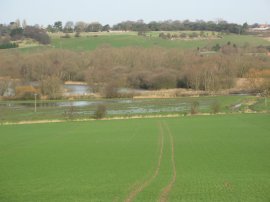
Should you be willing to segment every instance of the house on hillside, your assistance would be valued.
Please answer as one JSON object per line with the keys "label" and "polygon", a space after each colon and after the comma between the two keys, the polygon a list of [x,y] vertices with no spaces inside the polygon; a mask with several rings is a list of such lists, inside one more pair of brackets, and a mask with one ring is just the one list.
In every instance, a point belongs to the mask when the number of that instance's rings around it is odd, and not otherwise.
{"label": "house on hillside", "polygon": [[262,24],[257,27],[253,28],[252,28],[249,30],[256,32],[270,31],[270,25],[266,24]]}

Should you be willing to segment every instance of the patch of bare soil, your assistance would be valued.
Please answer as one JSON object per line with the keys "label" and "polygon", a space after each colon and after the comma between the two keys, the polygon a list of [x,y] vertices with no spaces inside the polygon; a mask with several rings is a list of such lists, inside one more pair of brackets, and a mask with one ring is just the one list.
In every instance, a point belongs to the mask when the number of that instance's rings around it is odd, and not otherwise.
{"label": "patch of bare soil", "polygon": [[[73,120],[36,120],[28,121],[10,122],[6,122],[0,123],[0,125],[14,125],[29,124],[33,124],[50,123],[64,122],[71,121],[80,121],[78,122],[85,121],[94,121],[97,119],[77,119]],[[141,115],[126,117],[114,117],[99,119],[102,120],[119,120],[134,119],[151,118],[169,118],[178,117],[181,115],[177,114],[169,114],[167,115]]]}
{"label": "patch of bare soil", "polygon": [[72,85],[87,85],[87,83],[85,82],[71,81],[65,81],[65,84]]}
{"label": "patch of bare soil", "polygon": [[33,124],[48,123],[54,123],[65,122],[65,120],[34,120],[32,121],[27,121],[11,122],[6,122],[1,124],[4,125],[20,125],[29,124]]}
{"label": "patch of bare soil", "polygon": [[125,202],[129,202],[133,201],[135,197],[153,181],[157,176],[159,172],[162,158],[163,154],[164,140],[164,131],[160,123],[159,124],[159,134],[160,132],[159,141],[160,149],[159,151],[158,162],[155,170],[153,174],[150,178],[146,179],[145,181],[138,185],[130,192],[128,196],[125,200]]}
{"label": "patch of bare soil", "polygon": [[140,94],[134,96],[135,99],[154,98],[173,98],[181,96],[198,96],[207,94],[207,92],[203,91],[197,91],[189,89],[162,89],[160,90],[152,90],[140,92]]}

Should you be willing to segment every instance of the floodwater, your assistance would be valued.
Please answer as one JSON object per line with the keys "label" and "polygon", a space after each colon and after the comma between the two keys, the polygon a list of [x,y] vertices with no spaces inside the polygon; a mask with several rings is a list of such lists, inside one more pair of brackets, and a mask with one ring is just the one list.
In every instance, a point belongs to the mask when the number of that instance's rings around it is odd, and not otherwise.
{"label": "floodwater", "polygon": [[[175,100],[172,100],[165,104],[156,102],[149,101],[149,102],[143,100],[129,99],[108,99],[106,100],[89,100],[53,101],[38,101],[36,105],[37,106],[37,110],[42,109],[48,109],[48,111],[55,109],[61,109],[65,110],[68,107],[76,107],[77,109],[75,113],[80,114],[93,114],[96,106],[100,104],[104,104],[107,108],[107,115],[129,115],[144,114],[165,113],[184,112],[190,110],[190,102],[179,102]],[[36,106],[33,100],[32,102],[26,101],[14,102],[10,101],[10,102],[7,101],[0,103],[0,107],[5,108],[21,110],[26,109],[32,109]],[[208,103],[201,103],[200,108],[201,109],[207,108]]]}
{"label": "floodwater", "polygon": [[[91,89],[88,85],[74,84],[66,84],[62,85],[62,87],[63,92],[61,93],[65,96],[77,96],[88,95],[93,92],[92,91]],[[10,86],[5,93],[4,96],[15,96],[15,92],[13,88],[11,87],[11,83]],[[38,82],[30,82],[29,85],[31,85],[38,88],[39,84]]]}
{"label": "floodwater", "polygon": [[66,96],[73,96],[77,95],[76,96],[88,95],[93,92],[92,91],[90,87],[86,85],[70,84],[64,84],[63,87],[64,90],[63,95]]}

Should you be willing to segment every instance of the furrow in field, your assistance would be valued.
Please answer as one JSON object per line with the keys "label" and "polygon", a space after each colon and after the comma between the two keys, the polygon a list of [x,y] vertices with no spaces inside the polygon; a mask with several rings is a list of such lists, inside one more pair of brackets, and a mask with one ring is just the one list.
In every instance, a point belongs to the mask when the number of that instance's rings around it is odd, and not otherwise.
{"label": "furrow in field", "polygon": [[162,156],[163,156],[164,140],[164,131],[162,126],[160,122],[158,125],[160,135],[159,136],[159,151],[158,162],[155,170],[151,177],[150,177],[140,184],[134,189],[130,192],[128,196],[124,201],[126,202],[130,202],[134,200],[136,196],[148,186],[149,186],[152,181],[156,178],[159,172],[161,164]]}
{"label": "furrow in field", "polygon": [[168,123],[163,123],[164,127],[165,127],[168,134],[170,138],[171,148],[171,159],[173,175],[171,180],[170,181],[163,189],[161,193],[158,201],[163,202],[164,202],[168,201],[168,197],[171,190],[176,180],[176,167],[175,162],[174,145],[174,141],[173,136],[170,129],[167,124]]}

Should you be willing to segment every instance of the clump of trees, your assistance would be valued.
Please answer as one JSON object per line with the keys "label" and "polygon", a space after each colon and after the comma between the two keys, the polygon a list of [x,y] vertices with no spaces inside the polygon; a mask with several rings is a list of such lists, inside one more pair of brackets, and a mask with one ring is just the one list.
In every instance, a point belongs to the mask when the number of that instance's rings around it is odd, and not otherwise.
{"label": "clump of trees", "polygon": [[43,78],[40,83],[40,85],[41,93],[46,96],[50,99],[56,99],[61,97],[61,81],[58,77],[54,76],[48,76],[50,77]]}
{"label": "clump of trees", "polygon": [[223,20],[219,20],[215,22],[213,21],[201,21],[203,20],[193,22],[188,20],[181,21],[177,20],[174,21],[170,20],[162,21],[156,22],[158,21],[153,21],[149,23],[144,23],[143,19],[136,21],[125,21],[117,24],[112,27],[113,30],[135,31],[183,31],[187,30],[196,31],[212,31],[216,32],[233,33],[241,34],[246,32],[248,28],[247,22],[242,25],[237,24],[233,23],[229,23]]}
{"label": "clump of trees", "polygon": [[52,25],[48,25],[46,29],[47,29],[48,32],[53,32],[51,33],[60,32],[68,33],[79,32],[93,32],[108,31],[110,30],[110,26],[107,24],[103,26],[101,23],[97,22],[88,23],[81,21],[79,21],[75,23],[71,21],[66,22],[65,26],[61,21],[57,21]]}
{"label": "clump of trees", "polygon": [[21,85],[23,86],[17,86],[15,89],[16,93],[16,97],[17,99],[32,100],[35,98],[35,94],[40,94],[38,90],[32,86],[28,85],[27,86]]}
{"label": "clump of trees", "polygon": [[17,48],[18,46],[18,44],[9,42],[4,43],[0,44],[0,49],[6,49],[13,48]]}
{"label": "clump of trees", "polygon": [[[204,55],[197,51],[184,51],[177,49],[131,47],[115,48],[108,46],[103,46],[91,52],[79,52],[64,50],[42,50],[34,53],[24,54],[16,51],[2,52],[0,55],[0,77],[8,77],[12,79],[19,79],[24,82],[34,81],[39,83],[42,94],[54,99],[58,97],[61,83],[68,80],[81,81],[88,82],[90,86],[104,93],[104,97],[122,97],[118,90],[120,88],[134,88],[150,90],[155,89],[184,88],[214,92],[224,89],[228,89],[234,86],[236,78],[247,78],[251,69],[263,71],[269,69],[270,65],[270,57],[263,54],[248,54],[250,50],[228,43],[219,47],[221,50],[214,54]],[[248,76],[252,78],[255,76]]]}
{"label": "clump of trees", "polygon": [[[89,23],[81,21],[75,22],[69,21],[64,24],[60,21],[53,22],[55,24],[50,25],[46,28],[48,32],[62,32],[66,33],[81,32],[97,32],[114,30],[115,31],[134,31],[139,33],[139,35],[144,35],[145,32],[150,31],[186,31],[184,30],[193,31],[208,31],[230,33],[242,34],[247,31],[248,27],[247,22],[242,25],[233,23],[229,23],[223,20],[213,21],[201,21],[203,20],[193,22],[188,20],[181,21],[177,20],[173,21],[172,20],[158,21],[153,21],[149,23],[146,23],[142,20],[133,21],[127,20],[129,21],[124,21],[116,24],[111,27],[108,24],[104,25],[98,22],[93,22]],[[197,33],[190,33],[190,37],[197,37]]]}
{"label": "clump of trees", "polygon": [[0,48],[13,48],[18,47],[18,45],[11,41],[23,40],[21,39],[29,38],[33,39],[42,44],[49,44],[50,42],[50,38],[47,33],[45,29],[40,28],[38,25],[34,26],[28,26],[24,20],[22,24],[21,24],[19,20],[14,21],[16,22],[9,22],[11,23],[7,25],[1,24],[0,27]]}
{"label": "clump of trees", "polygon": [[195,39],[197,38],[204,39],[216,37],[217,38],[222,38],[223,33],[218,33],[217,35],[214,31],[211,36],[207,33],[203,32],[205,31],[201,31],[199,32],[195,32],[187,33],[183,32],[177,33],[174,32],[170,33],[171,32],[167,33],[161,32],[159,35],[160,38],[165,39],[173,40],[174,39]]}

